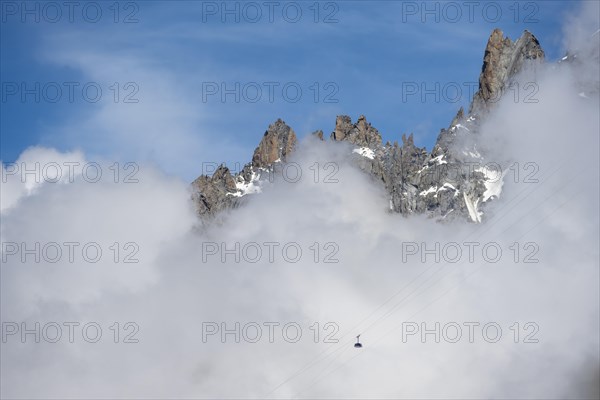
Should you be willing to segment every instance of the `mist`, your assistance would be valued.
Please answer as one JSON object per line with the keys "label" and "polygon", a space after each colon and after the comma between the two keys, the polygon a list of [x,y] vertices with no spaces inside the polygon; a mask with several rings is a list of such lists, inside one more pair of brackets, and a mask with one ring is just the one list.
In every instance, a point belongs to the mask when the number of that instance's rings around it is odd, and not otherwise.
{"label": "mist", "polygon": [[[489,160],[500,162],[507,172],[500,197],[487,205],[481,224],[458,221],[444,224],[422,216],[404,217],[390,212],[384,188],[348,160],[352,149],[341,143],[322,142],[309,136],[299,142],[286,175],[263,185],[261,194],[249,196],[242,206],[228,211],[210,225],[201,224],[195,214],[188,183],[169,175],[152,165],[139,165],[133,180],[125,179],[130,171],[119,165],[117,178],[111,161],[87,159],[81,152],[62,153],[42,146],[25,150],[18,162],[98,163],[104,178],[94,182],[76,169],[72,180],[34,183],[34,175],[8,174],[3,164],[2,201],[2,396],[13,398],[529,398],[597,398],[599,394],[599,157],[598,89],[581,94],[583,88],[598,87],[598,59],[582,56],[579,63],[546,63],[515,78],[521,83],[537,82],[536,103],[505,95],[483,124],[476,142],[489,150]],[[581,12],[565,24],[565,49],[598,50],[598,3],[584,2]],[[31,253],[24,259],[5,244],[59,244],[64,256],[50,263],[55,246],[37,262]],[[36,323],[61,325],[62,337],[53,344],[55,325],[51,325],[36,344],[34,332],[22,337],[22,323],[32,331]],[[81,327],[92,322],[101,327],[102,337],[94,342],[95,325],[84,338]],[[103,252],[101,258],[80,251],[89,243]],[[70,242],[76,242],[72,263],[66,255]],[[352,347],[360,333],[361,349]],[[74,328],[71,343],[67,322]]]}

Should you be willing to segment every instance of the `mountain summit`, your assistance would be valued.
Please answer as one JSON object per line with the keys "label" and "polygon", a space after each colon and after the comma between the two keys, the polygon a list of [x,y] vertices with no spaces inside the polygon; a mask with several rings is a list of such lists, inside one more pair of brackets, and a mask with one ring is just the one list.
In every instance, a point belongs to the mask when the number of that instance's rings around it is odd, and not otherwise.
{"label": "mountain summit", "polygon": [[482,69],[479,79],[479,88],[473,99],[469,112],[480,111],[487,108],[489,104],[495,102],[501,95],[506,85],[510,78],[520,71],[527,60],[544,60],[545,55],[538,41],[533,34],[526,30],[516,42],[512,42],[510,38],[504,37],[503,32],[499,29],[494,29],[489,38],[485,50]]}
{"label": "mountain summit", "polygon": [[[384,186],[389,196],[389,211],[405,214],[425,214],[440,220],[460,219],[480,223],[487,204],[500,195],[503,182],[501,171],[487,169],[485,150],[477,148],[476,140],[481,122],[511,83],[511,79],[525,67],[544,60],[544,52],[535,36],[526,30],[516,42],[504,36],[501,30],[495,29],[489,37],[484,54],[478,89],[466,115],[461,107],[447,129],[442,129],[431,152],[415,146],[412,134],[407,137],[403,134],[401,146],[397,143],[383,145],[380,133],[361,114],[355,124],[348,115],[337,116],[334,129],[330,136],[330,141],[350,143],[354,147],[349,156],[358,167]],[[261,192],[260,183],[277,170],[277,165],[285,162],[293,151],[297,140],[293,129],[279,119],[269,126],[253,155],[251,163],[247,164],[242,171],[233,176],[226,166],[219,167],[211,177],[201,176],[192,183],[198,213],[202,216],[209,216],[227,208],[239,206],[244,196]],[[323,141],[323,130],[312,133]]]}

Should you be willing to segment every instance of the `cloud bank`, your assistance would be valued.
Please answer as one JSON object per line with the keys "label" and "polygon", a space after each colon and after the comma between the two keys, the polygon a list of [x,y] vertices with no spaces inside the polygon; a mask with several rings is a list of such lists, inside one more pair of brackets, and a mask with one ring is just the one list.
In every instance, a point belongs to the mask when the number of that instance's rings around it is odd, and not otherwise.
{"label": "cloud bank", "polygon": [[[581,96],[581,86],[593,87],[596,61],[578,63],[545,66],[536,71],[538,103],[524,103],[505,98],[482,127],[480,138],[496,159],[519,163],[505,179],[502,195],[489,210],[482,224],[441,224],[418,216],[407,218],[389,213],[384,191],[348,161],[349,148],[333,143],[322,143],[308,138],[301,142],[293,159],[303,175],[297,179],[278,179],[206,229],[196,221],[187,184],[149,165],[140,164],[134,182],[125,182],[123,164],[116,180],[111,162],[99,161],[103,178],[95,182],[78,169],[72,182],[35,184],[33,175],[8,174],[4,165],[2,188],[2,396],[14,398],[165,398],[452,398],[585,398],[598,396],[599,349],[598,196],[598,91]],[[84,154],[34,148],[23,152],[20,162],[89,163]],[[570,48],[598,45],[598,35],[570,36]],[[527,162],[536,168],[533,181],[525,181]],[[590,34],[597,30],[598,20],[589,21]],[[358,333],[364,348],[352,347]],[[53,344],[58,324],[63,335]],[[463,336],[454,342],[458,325]],[[529,82],[533,77],[524,74],[519,80]],[[39,343],[35,342],[38,321]]]}

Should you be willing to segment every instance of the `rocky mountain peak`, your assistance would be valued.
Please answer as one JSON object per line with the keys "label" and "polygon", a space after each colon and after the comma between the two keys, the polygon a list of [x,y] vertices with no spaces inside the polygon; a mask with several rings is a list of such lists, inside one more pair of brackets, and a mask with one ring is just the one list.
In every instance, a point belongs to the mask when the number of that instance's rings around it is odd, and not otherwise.
{"label": "rocky mountain peak", "polygon": [[336,117],[336,125],[334,130],[331,135],[331,139],[335,141],[347,141],[358,146],[364,147],[375,148],[380,147],[382,143],[382,139],[379,131],[370,125],[367,121],[364,115],[359,116],[356,124],[352,124],[351,118],[346,115],[342,115]]}
{"label": "rocky mountain peak", "polygon": [[292,152],[297,141],[296,135],[292,128],[287,125],[283,120],[279,119],[269,126],[257,148],[255,150],[252,159],[252,167],[265,168],[277,161],[285,161]]}
{"label": "rocky mountain peak", "polygon": [[323,141],[324,139],[324,135],[322,130],[317,130],[315,131],[311,134],[319,140]]}
{"label": "rocky mountain peak", "polygon": [[402,139],[403,147],[414,147],[414,138],[412,132],[407,139],[406,134],[404,134],[402,135]]}
{"label": "rocky mountain peak", "polygon": [[228,190],[235,190],[235,182],[231,173],[229,169],[224,165],[220,165],[214,173],[211,179],[213,183],[219,183]]}
{"label": "rocky mountain peak", "polygon": [[454,126],[464,120],[464,111],[463,107],[460,107],[460,108],[456,115],[453,119],[450,125],[450,127]]}
{"label": "rocky mountain peak", "polygon": [[[544,53],[537,39],[528,30],[515,42],[504,36],[501,30],[495,29],[489,37],[484,54],[482,70],[479,79],[479,88],[467,113],[461,108],[454,117],[449,127],[441,130],[432,152],[415,146],[413,135],[402,135],[402,144],[395,141],[382,146],[382,138],[378,130],[371,126],[364,115],[360,115],[354,124],[348,115],[337,115],[331,138],[334,142],[346,141],[354,146],[348,152],[348,156],[356,166],[385,188],[389,196],[389,211],[405,215],[423,214],[446,221],[457,219],[481,222],[489,203],[501,194],[502,181],[485,168],[486,150],[478,145],[479,126],[494,103],[498,100],[515,75],[531,60],[543,61]],[[219,167],[212,177],[202,176],[192,183],[195,188],[194,197],[200,215],[214,216],[217,211],[240,206],[250,194],[261,193],[263,183],[273,174],[277,174],[279,162],[285,162],[294,150],[297,140],[294,132],[283,120],[279,119],[268,127],[255,151],[251,162],[233,176],[225,166]],[[312,135],[319,141],[323,141],[323,130],[316,130]],[[473,170],[473,165],[479,166]]]}
{"label": "rocky mountain peak", "polygon": [[340,115],[336,117],[335,129],[331,134],[331,139],[336,141],[340,141],[344,140],[349,133],[353,128],[350,116],[344,115]]}
{"label": "rocky mountain peak", "polygon": [[533,34],[526,30],[516,42],[512,42],[510,38],[504,36],[503,32],[498,28],[494,29],[489,38],[485,50],[482,71],[479,78],[479,89],[475,95],[469,113],[483,111],[493,102],[498,100],[510,78],[520,71],[527,60],[544,60],[544,53],[539,42]]}
{"label": "rocky mountain peak", "polygon": [[235,180],[230,171],[226,166],[220,165],[211,177],[202,175],[195,180],[192,184],[194,191],[194,198],[199,213],[212,215],[217,212],[229,206],[229,204],[220,200],[227,197],[227,194],[236,191],[236,185]]}

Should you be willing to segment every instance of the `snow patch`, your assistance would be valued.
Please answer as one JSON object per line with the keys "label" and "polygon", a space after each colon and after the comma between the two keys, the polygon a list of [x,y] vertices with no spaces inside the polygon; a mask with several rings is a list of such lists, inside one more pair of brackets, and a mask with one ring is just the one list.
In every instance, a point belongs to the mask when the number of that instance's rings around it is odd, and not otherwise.
{"label": "snow patch", "polygon": [[420,192],[419,195],[422,196],[426,196],[430,193],[437,193],[437,186],[433,186],[428,189]]}
{"label": "snow patch", "polygon": [[441,187],[433,186],[426,190],[420,192],[419,195],[422,196],[426,196],[431,193],[435,193],[434,197],[437,197],[437,193],[441,191],[450,189],[455,191],[454,197],[455,196],[457,196],[459,192],[454,186],[448,183],[444,183]]}
{"label": "snow patch", "polygon": [[450,189],[455,191],[455,196],[457,195],[459,191],[454,186],[449,183],[444,183],[442,187],[437,191],[444,189]]}
{"label": "snow patch", "polygon": [[484,184],[486,188],[485,192],[483,194],[482,201],[485,202],[493,196],[497,198],[499,197],[502,191],[503,183],[503,178],[506,172],[500,172],[496,170],[483,167],[475,170],[482,173],[485,179]]}
{"label": "snow patch", "polygon": [[479,200],[480,199],[476,199],[474,202],[469,196],[467,196],[466,192],[463,192],[463,197],[469,213],[469,215],[472,221],[477,223],[481,222],[481,217],[482,213],[478,211],[477,207]]}
{"label": "snow patch", "polygon": [[468,131],[470,131],[467,127],[461,124],[456,124],[455,127],[458,128],[462,128]]}
{"label": "snow patch", "polygon": [[465,129],[465,130],[470,132],[470,130],[465,126],[459,123],[457,123],[457,124],[451,127],[450,130],[452,132],[456,131],[456,129]]}
{"label": "snow patch", "polygon": [[442,154],[430,160],[429,163],[431,163],[435,162],[439,165],[443,164],[447,164],[447,161],[445,160],[443,160],[444,154]]}
{"label": "snow patch", "polygon": [[261,193],[262,190],[259,184],[259,176],[253,171],[250,179],[247,183],[242,176],[239,176],[236,185],[237,192],[228,194],[235,197],[241,197],[250,194]]}
{"label": "snow patch", "polygon": [[375,154],[373,150],[367,147],[361,147],[353,150],[353,152],[370,159],[374,159]]}

